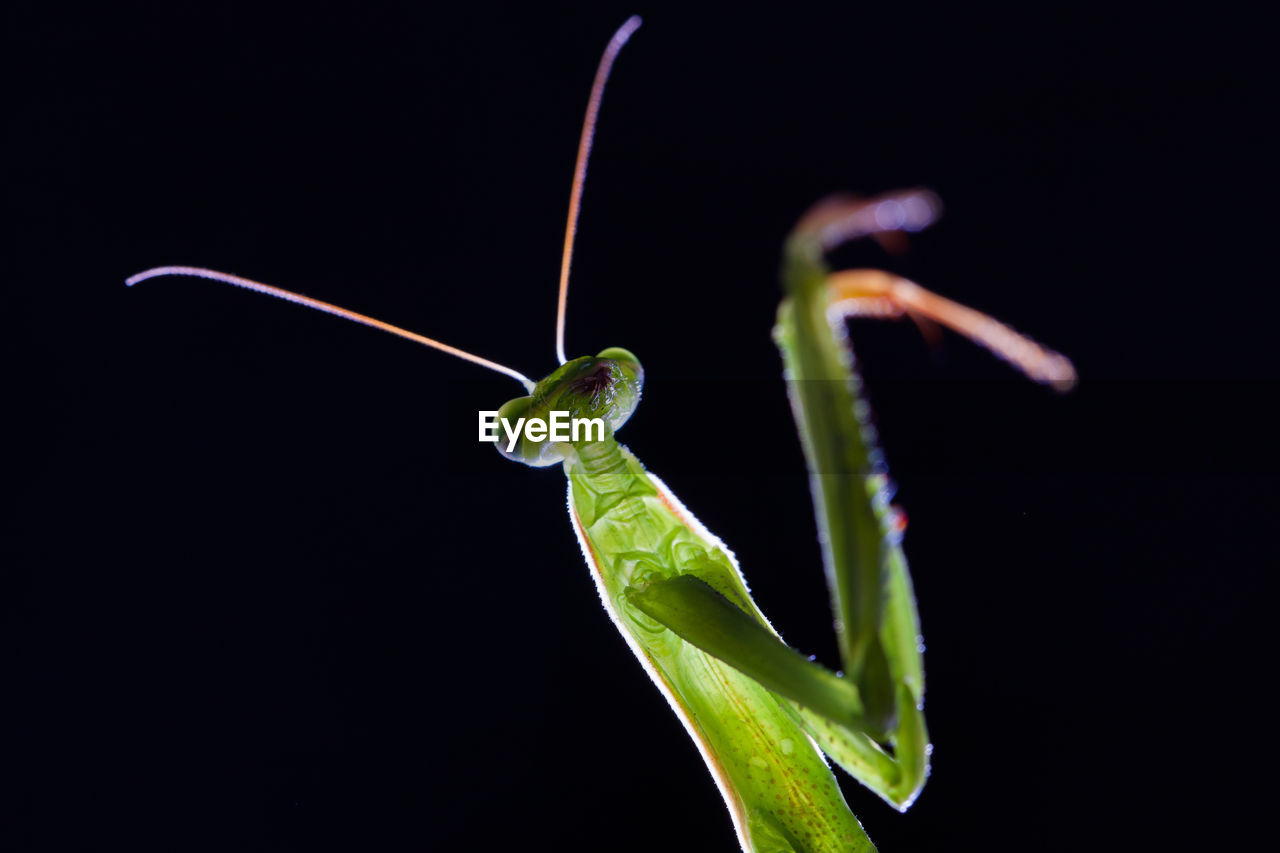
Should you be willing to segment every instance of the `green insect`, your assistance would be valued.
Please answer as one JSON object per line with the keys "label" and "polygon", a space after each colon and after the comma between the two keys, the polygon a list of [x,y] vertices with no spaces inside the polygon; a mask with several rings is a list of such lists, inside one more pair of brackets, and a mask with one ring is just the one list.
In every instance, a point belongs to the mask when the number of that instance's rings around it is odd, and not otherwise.
{"label": "green insect", "polygon": [[560,463],[567,476],[570,520],[607,614],[690,734],[725,800],[741,847],[748,851],[846,851],[875,849],[847,805],[823,754],[896,808],[905,811],[918,795],[928,775],[930,746],[923,715],[924,681],[919,620],[903,550],[901,515],[888,503],[889,489],[845,338],[844,320],[853,314],[939,322],[984,345],[1035,380],[1065,391],[1076,381],[1071,362],[986,317],[885,272],[865,270],[831,272],[824,263],[826,253],[847,240],[889,232],[920,230],[937,217],[937,200],[926,191],[899,192],[868,201],[833,200],[818,205],[798,223],[784,246],[784,293],[775,329],[807,462],[843,669],[831,672],[784,644],[751,597],[733,554],[615,437],[640,400],[644,371],[635,356],[620,347],[569,360],[564,349],[567,284],[578,213],[598,108],[612,62],[641,21],[633,16],[616,32],[602,57],[590,96],[576,163],[562,260],[556,338],[559,367],[536,383],[515,370],[354,312],[240,277],[193,267],[160,267],[132,276],[128,284],[163,275],[192,275],[241,286],[392,332],[513,377],[529,391],[498,410],[507,423],[547,419],[553,411],[604,423],[603,434],[568,439],[518,430],[498,446],[506,457],[537,467]]}

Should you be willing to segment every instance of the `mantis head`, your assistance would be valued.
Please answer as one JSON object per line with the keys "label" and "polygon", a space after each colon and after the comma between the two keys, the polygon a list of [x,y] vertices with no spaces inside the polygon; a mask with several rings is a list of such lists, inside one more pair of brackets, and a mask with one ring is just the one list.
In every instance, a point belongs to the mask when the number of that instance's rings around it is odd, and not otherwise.
{"label": "mantis head", "polygon": [[[537,384],[530,395],[514,398],[503,405],[498,413],[499,423],[517,424],[521,419],[538,419],[549,423],[551,412],[565,412],[570,419],[601,419],[607,428],[605,434],[610,436],[629,419],[640,401],[644,372],[639,360],[627,349],[612,347],[594,356],[581,357],[566,362]],[[521,432],[514,446],[498,442],[497,447],[504,457],[535,467],[554,465],[563,460],[565,442],[551,440],[550,436],[540,440],[529,439],[527,432]]]}

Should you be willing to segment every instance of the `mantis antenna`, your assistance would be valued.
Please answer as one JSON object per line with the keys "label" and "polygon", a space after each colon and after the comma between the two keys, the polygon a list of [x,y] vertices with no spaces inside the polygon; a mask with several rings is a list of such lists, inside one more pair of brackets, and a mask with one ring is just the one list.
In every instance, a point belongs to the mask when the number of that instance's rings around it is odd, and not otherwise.
{"label": "mantis antenna", "polygon": [[536,384],[516,370],[435,340],[356,312],[316,299],[238,276],[198,267],[180,266],[163,266],[145,270],[126,279],[126,285],[131,286],[151,278],[163,276],[192,276],[225,283],[281,299],[375,328],[441,351],[511,377],[522,383],[531,394]]}
{"label": "mantis antenna", "polygon": [[570,203],[564,240],[559,286],[556,332],[556,352],[559,364],[564,364],[567,360],[564,346],[568,283],[580,205],[597,118],[604,89],[613,64],[621,49],[642,22],[641,17],[632,15],[614,34],[601,57],[593,83],[582,128],[571,191]]}

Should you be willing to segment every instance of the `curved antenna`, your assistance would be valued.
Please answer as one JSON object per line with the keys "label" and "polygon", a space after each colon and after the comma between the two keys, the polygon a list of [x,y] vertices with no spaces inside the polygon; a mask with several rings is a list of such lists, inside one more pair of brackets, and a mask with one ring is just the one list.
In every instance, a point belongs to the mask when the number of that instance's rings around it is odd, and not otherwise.
{"label": "curved antenna", "polygon": [[558,301],[556,335],[556,352],[559,363],[563,364],[567,361],[564,345],[568,282],[580,205],[599,107],[607,79],[616,57],[629,38],[642,22],[641,17],[633,15],[613,35],[599,62],[591,91],[581,134],[576,161],[563,249]]}
{"label": "curved antenna", "polygon": [[126,279],[126,285],[132,286],[148,279],[164,276],[192,276],[225,283],[301,305],[375,328],[447,353],[516,379],[532,394],[536,384],[518,371],[435,340],[356,312],[316,299],[238,276],[198,267],[180,266],[164,266],[145,270]]}

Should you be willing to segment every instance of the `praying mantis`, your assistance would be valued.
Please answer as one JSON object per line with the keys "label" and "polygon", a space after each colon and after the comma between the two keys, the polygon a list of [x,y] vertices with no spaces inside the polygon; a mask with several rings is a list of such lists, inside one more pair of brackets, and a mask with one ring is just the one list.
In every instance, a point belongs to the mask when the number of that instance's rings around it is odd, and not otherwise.
{"label": "praying mantis", "polygon": [[614,437],[639,405],[645,373],[635,354],[618,347],[570,359],[565,348],[567,296],[574,241],[592,141],[606,80],[621,48],[641,24],[634,16],[615,32],[596,70],[579,142],[563,248],[557,305],[555,370],[539,381],[485,358],[350,310],[242,277],[195,267],[157,267],[128,278],[128,285],[167,275],[196,276],[249,289],[371,326],[439,350],[517,380],[526,392],[495,411],[498,421],[525,423],[559,412],[604,423],[602,434],[563,440],[516,429],[498,448],[505,457],[532,467],[561,466],[567,476],[569,519],[605,611],[693,740],[724,800],[743,851],[842,851],[875,849],[844,800],[828,758],[898,810],[907,810],[926,783],[931,749],[923,715],[924,685],[921,630],[901,540],[905,522],[889,502],[891,490],[867,415],[844,326],[847,317],[910,318],[947,326],[991,350],[1036,381],[1064,391],[1076,382],[1071,362],[990,318],[882,271],[827,269],[825,255],[849,240],[924,229],[939,215],[939,201],[926,190],[893,193],[869,200],[831,199],[803,216],[784,244],[783,289],[774,335],[782,354],[791,402],[806,458],[841,660],[839,673],[812,661],[785,644],[754,601],[733,553]]}

